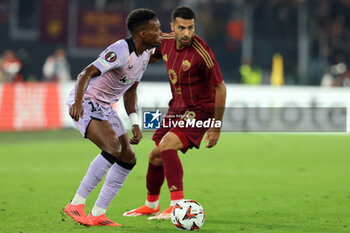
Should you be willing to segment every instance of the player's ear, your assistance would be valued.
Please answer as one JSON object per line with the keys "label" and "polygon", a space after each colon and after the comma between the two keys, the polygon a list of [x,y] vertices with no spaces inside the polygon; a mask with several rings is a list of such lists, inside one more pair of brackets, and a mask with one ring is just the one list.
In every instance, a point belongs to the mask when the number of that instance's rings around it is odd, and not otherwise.
{"label": "player's ear", "polygon": [[174,24],[172,22],[170,23],[171,29],[174,33]]}
{"label": "player's ear", "polygon": [[139,32],[139,36],[143,39],[147,38],[146,37],[146,31],[144,30],[140,30]]}

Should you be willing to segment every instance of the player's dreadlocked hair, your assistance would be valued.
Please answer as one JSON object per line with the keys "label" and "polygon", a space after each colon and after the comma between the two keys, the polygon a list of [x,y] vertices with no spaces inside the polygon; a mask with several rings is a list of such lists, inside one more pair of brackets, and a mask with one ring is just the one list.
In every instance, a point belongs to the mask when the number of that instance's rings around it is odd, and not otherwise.
{"label": "player's dreadlocked hair", "polygon": [[172,16],[172,21],[174,22],[177,17],[179,17],[185,19],[194,19],[195,21],[195,15],[194,13],[190,8],[186,7],[179,7],[174,10],[173,9]]}
{"label": "player's dreadlocked hair", "polygon": [[133,10],[128,16],[126,22],[127,27],[130,33],[132,34],[137,31],[140,27],[148,23],[149,20],[153,19],[157,16],[155,12],[149,9],[140,8],[140,9]]}

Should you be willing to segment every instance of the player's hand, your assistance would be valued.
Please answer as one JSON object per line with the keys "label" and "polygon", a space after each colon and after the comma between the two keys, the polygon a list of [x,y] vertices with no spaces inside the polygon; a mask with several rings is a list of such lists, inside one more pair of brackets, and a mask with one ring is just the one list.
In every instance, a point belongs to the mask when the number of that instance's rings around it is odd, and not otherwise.
{"label": "player's hand", "polygon": [[134,137],[130,138],[130,144],[137,144],[141,141],[142,137],[142,135],[139,125],[136,125],[136,124],[132,126],[132,132],[133,136]]}
{"label": "player's hand", "polygon": [[207,132],[205,140],[205,142],[209,142],[207,146],[205,147],[210,148],[216,145],[220,135],[220,128],[210,128]]}
{"label": "player's hand", "polygon": [[83,118],[84,110],[82,104],[83,103],[74,103],[70,108],[70,109],[69,113],[72,118],[76,121],[80,120],[79,119],[79,117]]}

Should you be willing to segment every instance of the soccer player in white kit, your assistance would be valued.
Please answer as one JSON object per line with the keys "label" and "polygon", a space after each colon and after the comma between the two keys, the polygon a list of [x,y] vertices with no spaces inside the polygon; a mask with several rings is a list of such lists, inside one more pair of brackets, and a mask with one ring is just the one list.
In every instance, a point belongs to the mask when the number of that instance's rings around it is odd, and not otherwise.
{"label": "soccer player in white kit", "polygon": [[[106,209],[120,189],[128,175],[136,163],[136,158],[131,144],[138,144],[142,137],[138,122],[136,111],[137,94],[136,90],[150,59],[150,49],[160,45],[161,37],[160,24],[155,12],[147,9],[137,9],[130,13],[126,22],[131,37],[116,42],[103,51],[96,60],[84,69],[78,76],[77,84],[70,94],[67,101],[70,115],[83,136],[91,141],[101,149],[101,153],[93,160],[72,201],[65,207],[64,212],[76,221],[84,225],[103,226],[122,226],[105,217]],[[125,109],[131,121],[133,138],[129,139],[126,131],[118,115],[110,104],[118,101],[123,96]],[[85,201],[90,193],[104,177],[107,172],[106,180],[90,214],[86,217],[85,208]]]}

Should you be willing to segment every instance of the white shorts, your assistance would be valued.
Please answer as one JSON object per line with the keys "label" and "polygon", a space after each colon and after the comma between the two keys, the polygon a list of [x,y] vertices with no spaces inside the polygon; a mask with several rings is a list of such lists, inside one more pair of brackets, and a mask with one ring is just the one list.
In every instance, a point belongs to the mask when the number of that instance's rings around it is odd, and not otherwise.
{"label": "white shorts", "polygon": [[[83,136],[86,138],[86,131],[91,119],[100,120],[107,120],[110,124],[117,136],[118,137],[122,135],[127,133],[127,132],[120,119],[116,111],[109,105],[102,105],[96,102],[89,100],[91,101],[84,101],[83,103],[83,107],[84,111],[83,118],[79,117],[79,118],[78,122],[73,119],[72,119],[75,124]],[[71,106],[72,105],[68,104],[68,112]]]}

